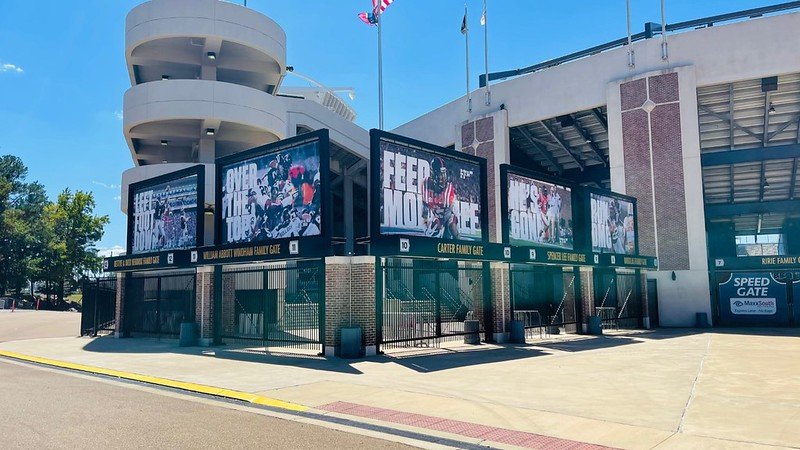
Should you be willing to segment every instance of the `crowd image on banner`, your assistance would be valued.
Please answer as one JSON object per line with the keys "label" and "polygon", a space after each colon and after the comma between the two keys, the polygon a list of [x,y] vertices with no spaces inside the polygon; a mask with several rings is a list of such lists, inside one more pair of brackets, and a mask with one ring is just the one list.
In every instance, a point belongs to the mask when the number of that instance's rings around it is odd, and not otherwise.
{"label": "crowd image on banner", "polygon": [[222,168],[222,243],[259,242],[292,237],[320,235],[322,228],[321,207],[320,156],[318,142],[300,146],[252,158],[227,165]]}
{"label": "crowd image on banner", "polygon": [[187,177],[132,191],[133,198],[132,223],[132,254],[166,250],[190,248],[196,246],[197,208],[198,201],[197,184],[197,175],[192,175]]}
{"label": "crowd image on banner", "polygon": [[507,215],[509,226],[509,243],[516,245],[541,245],[567,249],[573,249],[573,222],[571,189],[560,185],[544,182],[513,173],[508,173],[508,208]]}
{"label": "crowd image on banner", "polygon": [[391,142],[381,141],[380,162],[381,172],[380,219],[380,233],[385,234],[398,234],[456,240],[478,241],[482,239],[480,219],[481,211],[481,168],[478,164]]}
{"label": "crowd image on banner", "polygon": [[632,202],[612,197],[592,193],[590,197],[591,207],[591,218],[592,250],[596,252],[624,254],[634,254],[636,250],[636,244],[634,206]]}

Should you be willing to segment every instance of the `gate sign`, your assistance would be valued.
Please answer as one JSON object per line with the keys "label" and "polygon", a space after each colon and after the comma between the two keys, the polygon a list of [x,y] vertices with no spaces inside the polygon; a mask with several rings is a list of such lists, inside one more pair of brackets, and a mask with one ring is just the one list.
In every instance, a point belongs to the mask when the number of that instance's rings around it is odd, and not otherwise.
{"label": "gate sign", "polygon": [[719,302],[721,318],[725,324],[732,325],[739,323],[760,323],[779,324],[788,323],[788,308],[786,287],[785,283],[779,282],[768,272],[756,272],[754,273],[733,273],[727,281],[719,285]]}

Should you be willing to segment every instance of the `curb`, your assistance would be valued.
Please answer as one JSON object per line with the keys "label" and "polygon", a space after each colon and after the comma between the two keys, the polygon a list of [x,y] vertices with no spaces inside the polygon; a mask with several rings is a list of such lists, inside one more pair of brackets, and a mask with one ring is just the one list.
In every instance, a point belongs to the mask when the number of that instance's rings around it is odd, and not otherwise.
{"label": "curb", "polygon": [[304,412],[310,409],[306,406],[245,392],[205,385],[179,381],[127,372],[108,369],[33,356],[8,351],[0,350],[0,356],[7,358],[93,374],[102,375],[176,389],[213,396],[242,401],[263,406],[297,412]]}

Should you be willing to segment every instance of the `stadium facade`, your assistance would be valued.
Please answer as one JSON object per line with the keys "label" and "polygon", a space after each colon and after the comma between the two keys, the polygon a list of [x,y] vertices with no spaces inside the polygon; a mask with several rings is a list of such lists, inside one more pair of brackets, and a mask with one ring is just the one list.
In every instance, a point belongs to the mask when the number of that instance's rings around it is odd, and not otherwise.
{"label": "stadium facade", "polygon": [[[529,68],[490,75],[491,99],[484,102],[485,87],[474,91],[471,111],[464,96],[386,133],[358,128],[353,111],[327,88],[284,89],[286,36],[277,24],[253,10],[217,0],[151,0],[131,10],[126,22],[126,56],[132,86],[125,94],[123,128],[135,166],[122,175],[122,210],[129,216],[128,255],[104,261],[108,270],[118,272],[113,282],[93,286],[114,304],[108,322],[118,335],[181,335],[195,326],[202,344],[303,348],[351,354],[346,345],[354,335],[361,353],[453,339],[501,341],[550,332],[597,332],[595,328],[714,325],[793,325],[799,321],[794,293],[800,243],[795,236],[799,211],[795,195],[797,159],[800,155],[800,66],[792,30],[800,24],[800,13],[773,8],[667,26],[666,46],[653,23],[627,47],[615,43]],[[103,307],[95,305],[92,331],[97,333]]]}

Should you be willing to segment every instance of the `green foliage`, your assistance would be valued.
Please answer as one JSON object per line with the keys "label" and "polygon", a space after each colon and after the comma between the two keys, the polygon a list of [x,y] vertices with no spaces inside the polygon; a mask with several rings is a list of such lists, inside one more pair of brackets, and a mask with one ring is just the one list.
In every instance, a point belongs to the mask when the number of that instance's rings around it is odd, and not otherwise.
{"label": "green foliage", "polygon": [[64,288],[67,283],[75,284],[84,272],[99,270],[100,258],[96,256],[95,243],[102,238],[103,228],[109,221],[108,216],[94,216],[95,201],[92,194],[80,191],[73,193],[67,188],[60,194],[55,202],[48,201],[43,185],[37,182],[25,182],[28,170],[18,157],[7,155],[0,157],[0,294],[9,288],[18,289],[29,280],[46,281],[58,286],[59,297],[63,297]]}

